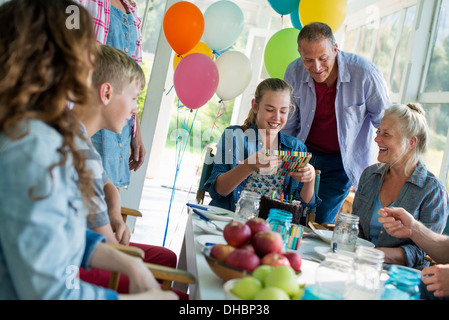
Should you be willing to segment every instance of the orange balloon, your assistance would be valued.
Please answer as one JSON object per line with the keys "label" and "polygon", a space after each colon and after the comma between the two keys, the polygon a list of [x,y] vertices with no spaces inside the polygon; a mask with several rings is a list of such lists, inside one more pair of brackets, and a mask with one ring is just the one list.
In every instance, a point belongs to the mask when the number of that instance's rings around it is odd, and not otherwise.
{"label": "orange balloon", "polygon": [[176,53],[180,55],[184,54],[191,50],[200,40],[204,30],[204,18],[202,13],[198,7],[191,3],[186,1],[180,1],[171,6],[164,15],[163,24],[163,28],[165,36],[169,44]]}
{"label": "orange balloon", "polygon": [[182,56],[178,54],[174,56],[173,63],[173,67],[175,70],[178,63],[179,63],[182,58],[192,53],[202,53],[206,55],[212,59],[214,58],[213,52],[205,42],[199,41],[195,46],[195,47]]}

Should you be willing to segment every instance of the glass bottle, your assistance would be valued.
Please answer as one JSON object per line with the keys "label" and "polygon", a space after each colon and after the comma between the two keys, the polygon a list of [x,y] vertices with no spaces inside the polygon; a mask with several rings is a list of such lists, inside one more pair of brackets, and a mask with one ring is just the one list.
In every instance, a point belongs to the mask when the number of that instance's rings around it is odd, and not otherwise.
{"label": "glass bottle", "polygon": [[391,265],[389,272],[389,278],[386,282],[384,286],[384,291],[382,296],[382,300],[416,300],[420,299],[420,291],[419,287],[421,280],[421,272],[418,270],[410,268],[403,266],[395,265]]}
{"label": "glass bottle", "polygon": [[254,192],[246,191],[245,190],[241,192],[241,196],[236,204],[236,208],[234,218],[234,220],[245,222],[250,219],[258,216],[259,212],[260,200],[260,194]]}
{"label": "glass bottle", "polygon": [[374,248],[359,246],[356,250],[356,255],[354,261],[354,276],[351,282],[347,283],[344,298],[350,300],[376,300],[380,299],[381,291],[381,275],[385,254],[381,251]]}
{"label": "glass bottle", "polygon": [[281,236],[283,240],[283,251],[286,250],[290,234],[292,219],[292,213],[284,210],[278,209],[272,208],[274,209],[270,209],[267,221],[271,226],[272,230],[278,232]]}
{"label": "glass bottle", "polygon": [[334,229],[331,244],[331,248],[335,251],[341,250],[353,252],[355,251],[356,244],[358,236],[358,228],[359,218],[358,216],[346,213],[340,213]]}
{"label": "glass bottle", "polygon": [[325,255],[325,260],[322,261],[318,267],[315,274],[315,284],[316,286],[324,288],[328,290],[332,290],[334,293],[342,298],[345,291],[346,283],[351,282],[354,275],[353,258],[348,255],[346,255],[330,252]]}

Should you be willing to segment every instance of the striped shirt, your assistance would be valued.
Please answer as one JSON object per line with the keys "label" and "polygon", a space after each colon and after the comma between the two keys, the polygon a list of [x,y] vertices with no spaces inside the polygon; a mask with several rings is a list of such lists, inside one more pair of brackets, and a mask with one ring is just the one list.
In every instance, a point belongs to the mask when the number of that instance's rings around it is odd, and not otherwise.
{"label": "striped shirt", "polygon": [[[101,157],[93,145],[90,139],[84,140],[76,139],[76,147],[85,157],[85,165],[86,169],[91,171],[94,187],[94,195],[92,200],[95,205],[95,212],[90,212],[87,219],[87,227],[90,229],[102,226],[109,224],[108,208],[105,199],[104,186],[108,180],[108,177],[103,167]],[[81,126],[83,134],[87,137],[87,132],[84,126],[82,124]]]}
{"label": "striped shirt", "polygon": [[[109,29],[111,1],[109,0],[76,0],[84,7],[85,7],[92,17],[97,41],[102,44],[106,44],[107,37]],[[137,4],[132,0],[123,0],[123,3],[132,15],[137,32],[137,39],[136,48],[131,57],[141,65],[142,63],[142,47],[141,20],[137,14]]]}

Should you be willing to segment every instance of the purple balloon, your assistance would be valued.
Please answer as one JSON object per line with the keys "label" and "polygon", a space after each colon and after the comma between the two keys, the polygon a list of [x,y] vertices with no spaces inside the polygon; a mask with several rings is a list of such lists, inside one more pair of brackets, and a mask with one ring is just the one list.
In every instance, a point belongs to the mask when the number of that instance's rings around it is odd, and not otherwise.
{"label": "purple balloon", "polygon": [[219,73],[214,61],[206,55],[201,53],[192,53],[181,59],[174,72],[174,87],[178,97],[185,106],[191,109],[196,109],[201,107],[209,101],[216,91],[219,81]]}

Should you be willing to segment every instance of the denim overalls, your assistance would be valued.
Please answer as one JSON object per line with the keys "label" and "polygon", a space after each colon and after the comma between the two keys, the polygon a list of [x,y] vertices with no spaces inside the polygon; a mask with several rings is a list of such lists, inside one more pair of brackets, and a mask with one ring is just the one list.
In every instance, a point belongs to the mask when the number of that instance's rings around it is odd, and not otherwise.
{"label": "denim overalls", "polygon": [[[131,139],[131,119],[123,129],[121,135],[105,129],[102,129],[92,136],[92,142],[102,158],[104,168],[111,182],[117,187],[121,187],[128,186],[130,182],[130,176],[128,163]],[[127,14],[115,7],[111,5],[111,11],[109,29],[106,44],[122,50],[127,54],[131,56],[135,49],[137,41],[137,31],[134,23],[132,14]]]}

